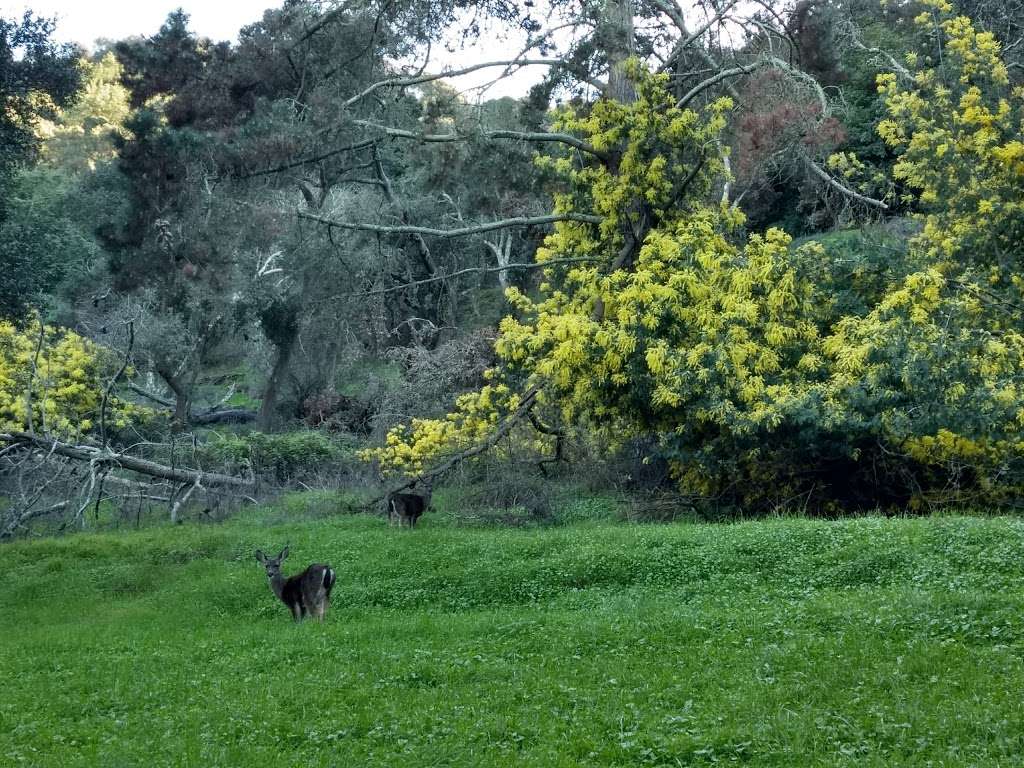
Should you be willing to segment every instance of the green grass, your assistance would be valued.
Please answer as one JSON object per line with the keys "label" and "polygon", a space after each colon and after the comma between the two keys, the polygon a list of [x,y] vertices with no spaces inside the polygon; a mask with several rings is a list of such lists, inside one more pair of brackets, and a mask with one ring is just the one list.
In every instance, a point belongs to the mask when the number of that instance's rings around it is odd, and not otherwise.
{"label": "green grass", "polygon": [[[22,542],[0,547],[6,571],[0,602],[0,765],[40,766],[689,766],[723,764],[758,766],[1024,766],[1024,522],[1008,518],[862,519],[834,522],[779,520],[726,525],[630,525],[606,523],[520,530],[461,527],[427,517],[416,532],[394,531],[375,518],[353,517],[275,524],[264,515],[217,526],[192,526]],[[339,573],[328,622],[294,625],[270,593],[251,551],[282,546],[292,544],[291,570],[313,560],[327,560]]]}

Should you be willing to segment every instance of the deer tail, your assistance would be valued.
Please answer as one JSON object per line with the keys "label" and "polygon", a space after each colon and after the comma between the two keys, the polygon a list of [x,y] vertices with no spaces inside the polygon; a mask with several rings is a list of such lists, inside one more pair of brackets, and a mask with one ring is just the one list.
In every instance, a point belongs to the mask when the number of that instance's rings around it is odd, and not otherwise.
{"label": "deer tail", "polygon": [[323,578],[322,585],[328,597],[336,581],[336,575],[334,570],[329,567],[325,567],[323,574]]}

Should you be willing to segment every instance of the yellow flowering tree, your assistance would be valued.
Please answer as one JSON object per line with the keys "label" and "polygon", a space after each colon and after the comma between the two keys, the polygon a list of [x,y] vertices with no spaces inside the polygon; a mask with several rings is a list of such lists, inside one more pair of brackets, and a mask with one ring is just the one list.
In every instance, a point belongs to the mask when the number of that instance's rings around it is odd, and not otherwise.
{"label": "yellow flowering tree", "polygon": [[635,71],[638,99],[630,104],[601,101],[586,115],[563,110],[555,128],[578,137],[596,159],[581,164],[577,155],[540,159],[563,179],[557,212],[597,214],[599,223],[561,222],[536,255],[546,267],[538,296],[508,292],[516,313],[502,320],[496,350],[500,361],[487,388],[462,398],[448,418],[400,425],[372,455],[385,469],[414,473],[495,433],[531,408],[542,407],[612,448],[635,436],[653,436],[684,490],[747,505],[786,503],[892,505],[999,499],[1019,492],[1024,482],[1024,348],[1021,259],[1024,158],[1022,92],[1010,88],[997,43],[939,0],[926,0],[921,39],[939,47],[908,58],[908,69],[878,78],[888,113],[879,133],[898,156],[894,171],[919,213],[920,229],[885,281],[852,278],[817,244],[795,248],[778,229],[742,238],[742,214],[714,202],[713,191],[725,174],[718,149],[729,105],[724,99],[699,112],[676,107],[659,77]]}
{"label": "yellow flowering tree", "polygon": [[879,89],[886,102],[888,117],[879,124],[879,135],[900,155],[893,174],[915,191],[911,198],[925,214],[924,227],[917,244],[928,257],[958,266],[991,269],[992,282],[997,285],[1021,269],[1019,244],[1024,233],[1024,199],[1019,192],[1024,175],[1024,143],[1021,132],[1024,109],[1024,89],[1011,87],[998,42],[991,33],[977,31],[967,17],[954,16],[947,0],[928,0],[916,23],[942,42],[941,55],[914,55],[909,60],[920,65],[909,83],[892,72],[878,77]]}
{"label": "yellow flowering tree", "polygon": [[757,461],[767,436],[818,422],[812,384],[824,377],[816,313],[821,302],[800,266],[820,255],[815,245],[791,254],[789,236],[776,229],[741,242],[742,213],[712,201],[711,191],[725,178],[719,141],[731,103],[723,98],[701,111],[678,108],[665,87],[666,79],[635,70],[637,99],[629,104],[601,100],[589,113],[559,112],[554,129],[574,134],[601,159],[581,165],[575,155],[539,159],[564,180],[555,208],[559,213],[597,213],[601,223],[559,222],[536,256],[546,267],[538,299],[511,288],[507,297],[518,312],[503,319],[495,348],[501,363],[488,387],[460,399],[454,412],[442,420],[420,419],[392,430],[382,448],[368,453],[386,469],[416,472],[448,453],[477,443],[523,407],[527,396],[571,425],[583,425],[607,449],[634,437],[657,433],[678,477],[688,489],[708,493],[721,486],[738,463]]}
{"label": "yellow flowering tree", "polygon": [[[22,431],[32,429],[37,432],[64,438],[81,436],[99,429],[103,394],[107,382],[116,372],[119,362],[111,352],[68,330],[33,322],[19,328],[8,322],[0,322],[0,431]],[[123,428],[132,419],[142,415],[144,410],[112,396],[108,403],[108,428]]]}
{"label": "yellow flowering tree", "polygon": [[1021,241],[1024,236],[1024,91],[1011,88],[998,44],[991,34],[977,31],[967,17],[955,16],[947,0],[925,0],[923,13],[915,19],[927,40],[939,41],[940,48],[908,56],[909,71],[879,75],[878,82],[889,116],[878,125],[881,136],[898,155],[893,174],[911,190],[907,199],[917,207],[922,228],[910,244],[910,274],[888,292],[868,314],[840,319],[825,345],[833,372],[828,397],[840,405],[851,430],[877,435],[897,457],[910,459],[899,467],[917,489],[915,500],[981,492],[987,500],[1019,492],[1024,462],[1024,354]]}

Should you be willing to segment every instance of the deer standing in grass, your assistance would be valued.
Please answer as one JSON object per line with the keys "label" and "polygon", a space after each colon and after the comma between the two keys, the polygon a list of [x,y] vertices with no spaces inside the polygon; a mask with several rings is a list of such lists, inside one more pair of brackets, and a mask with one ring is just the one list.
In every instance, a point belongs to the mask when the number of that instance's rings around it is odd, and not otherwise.
{"label": "deer standing in grass", "polygon": [[417,520],[430,505],[432,493],[432,485],[424,483],[424,490],[423,494],[413,493],[392,493],[388,495],[386,500],[388,511],[388,518],[390,524],[396,522],[400,528],[404,524],[410,528],[415,527]]}
{"label": "deer standing in grass", "polygon": [[272,591],[291,611],[296,623],[309,615],[315,616],[322,623],[336,577],[334,570],[325,564],[312,564],[301,573],[285,578],[281,572],[281,563],[288,555],[290,547],[286,546],[276,558],[269,558],[259,549],[255,554],[257,560],[265,568]]}

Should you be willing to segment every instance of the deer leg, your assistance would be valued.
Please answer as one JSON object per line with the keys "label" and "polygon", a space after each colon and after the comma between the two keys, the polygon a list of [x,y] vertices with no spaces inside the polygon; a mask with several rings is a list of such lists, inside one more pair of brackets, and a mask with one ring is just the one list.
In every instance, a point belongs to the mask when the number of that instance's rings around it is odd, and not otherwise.
{"label": "deer leg", "polygon": [[295,602],[290,606],[293,616],[294,620],[297,622],[301,622],[302,618],[302,607],[300,602]]}

